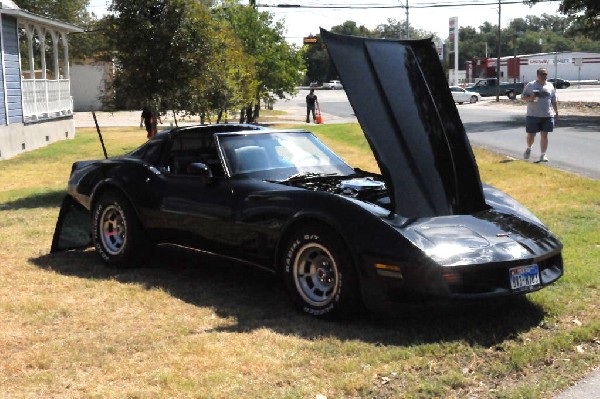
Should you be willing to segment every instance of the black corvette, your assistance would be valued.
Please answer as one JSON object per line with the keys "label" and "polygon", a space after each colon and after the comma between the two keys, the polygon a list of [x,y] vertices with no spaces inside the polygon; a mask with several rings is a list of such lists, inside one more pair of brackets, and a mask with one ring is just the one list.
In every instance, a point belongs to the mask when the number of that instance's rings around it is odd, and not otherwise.
{"label": "black corvette", "polygon": [[143,263],[154,243],[170,243],[228,257],[280,274],[290,295],[301,310],[317,317],[351,313],[361,302],[369,306],[391,298],[427,295],[455,298],[479,298],[514,295],[535,291],[559,279],[563,272],[560,241],[533,215],[508,195],[481,183],[476,163],[431,41],[386,41],[334,35],[322,30],[322,35],[364,132],[378,162],[382,174],[374,174],[351,168],[309,132],[296,130],[273,130],[251,125],[217,125],[185,127],[162,132],[126,156],[96,161],[83,161],[74,163],[53,242],[52,252],[88,245],[91,239],[100,257],[109,264],[126,266]]}

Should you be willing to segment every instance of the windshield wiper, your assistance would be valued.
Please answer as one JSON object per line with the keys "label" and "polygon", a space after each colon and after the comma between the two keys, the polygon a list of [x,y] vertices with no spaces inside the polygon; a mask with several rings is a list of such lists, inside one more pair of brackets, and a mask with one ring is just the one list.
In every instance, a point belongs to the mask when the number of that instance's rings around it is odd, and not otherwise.
{"label": "windshield wiper", "polygon": [[315,178],[330,176],[335,176],[339,174],[335,173],[325,173],[305,172],[300,172],[281,180],[268,180],[266,181],[277,183],[286,183],[292,181],[308,179]]}

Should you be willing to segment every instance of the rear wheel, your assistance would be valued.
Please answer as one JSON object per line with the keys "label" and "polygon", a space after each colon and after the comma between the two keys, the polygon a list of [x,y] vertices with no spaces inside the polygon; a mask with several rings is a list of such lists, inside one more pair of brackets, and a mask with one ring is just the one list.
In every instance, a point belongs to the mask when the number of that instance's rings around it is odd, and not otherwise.
{"label": "rear wheel", "polygon": [[516,93],[514,91],[510,91],[507,93],[507,97],[511,100],[517,99],[516,98]]}
{"label": "rear wheel", "polygon": [[132,267],[147,254],[148,244],[143,229],[131,204],[122,194],[114,192],[106,192],[95,202],[93,210],[93,229],[92,236],[95,248],[100,257],[108,264],[121,267]]}
{"label": "rear wheel", "polygon": [[323,226],[310,224],[296,230],[291,236],[286,245],[283,261],[284,267],[284,278],[287,290],[293,301],[302,312],[319,317],[331,317],[348,316],[358,308],[359,304],[358,282],[354,266],[348,253],[339,236],[329,229]]}

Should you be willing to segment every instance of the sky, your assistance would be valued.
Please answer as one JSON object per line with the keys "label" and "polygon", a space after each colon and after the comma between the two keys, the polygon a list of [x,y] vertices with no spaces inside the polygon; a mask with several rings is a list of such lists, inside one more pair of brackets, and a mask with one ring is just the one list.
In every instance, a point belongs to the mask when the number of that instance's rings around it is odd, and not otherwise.
{"label": "sky", "polygon": [[[377,25],[386,23],[389,17],[403,22],[406,18],[406,6],[408,2],[409,22],[412,27],[431,32],[444,39],[448,37],[449,18],[458,16],[458,24],[462,27],[469,26],[477,28],[486,21],[496,26],[498,22],[498,0],[376,0],[372,1],[362,0],[256,0],[257,5],[261,11],[267,11],[274,14],[274,20],[284,20],[286,28],[285,36],[288,42],[301,46],[303,36],[319,33],[319,26],[328,29],[349,20],[373,30]],[[501,27],[506,27],[511,20],[529,15],[540,16],[544,14],[558,15],[559,0],[548,0],[544,3],[530,7],[517,0],[501,0]],[[106,5],[110,0],[90,0],[89,10],[99,15],[106,13]],[[282,8],[273,6],[290,4],[301,5],[301,8]],[[329,8],[336,7],[353,7],[351,8]],[[319,8],[309,8],[311,6]]]}

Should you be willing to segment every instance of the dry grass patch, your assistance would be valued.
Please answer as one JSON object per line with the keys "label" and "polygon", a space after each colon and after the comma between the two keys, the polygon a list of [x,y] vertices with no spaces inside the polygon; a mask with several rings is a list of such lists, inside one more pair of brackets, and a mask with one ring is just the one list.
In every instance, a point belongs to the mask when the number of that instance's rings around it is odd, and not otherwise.
{"label": "dry grass patch", "polygon": [[[519,301],[423,305],[401,305],[387,312],[362,315],[349,322],[320,322],[293,312],[276,277],[236,264],[162,246],[147,267],[128,270],[106,268],[92,250],[48,255],[59,204],[73,160],[103,157],[93,129],[79,130],[75,140],[59,143],[0,164],[0,251],[2,262],[0,276],[0,396],[44,398],[84,397],[89,398],[314,398],[319,393],[331,398],[395,397],[412,398],[520,398],[549,398],[599,363],[600,357],[600,278],[598,274],[600,243],[600,184],[546,167],[506,159],[485,151],[476,152],[483,180],[507,191],[530,207],[564,240],[566,275],[557,284]],[[377,170],[357,135],[356,126],[315,126],[320,137],[353,164],[366,169]],[[145,140],[139,129],[103,129],[110,155],[133,148]]]}

